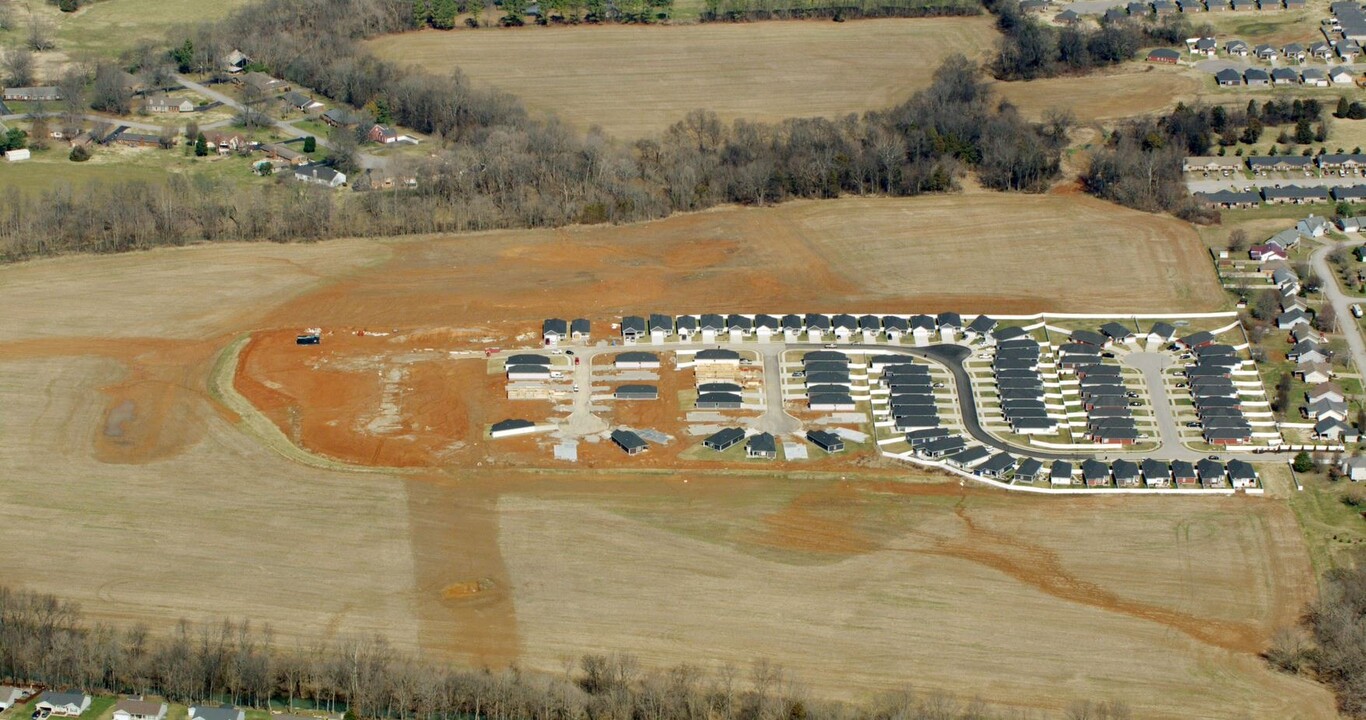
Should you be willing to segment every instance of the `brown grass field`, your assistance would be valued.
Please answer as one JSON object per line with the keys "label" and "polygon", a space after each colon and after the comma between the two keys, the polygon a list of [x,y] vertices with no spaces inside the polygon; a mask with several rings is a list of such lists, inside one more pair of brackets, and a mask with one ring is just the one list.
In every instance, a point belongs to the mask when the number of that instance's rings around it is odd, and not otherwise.
{"label": "brown grass field", "polygon": [[1079,77],[1062,77],[1029,81],[993,83],[993,90],[1019,108],[1023,116],[1037,120],[1051,109],[1067,109],[1081,123],[1105,123],[1138,115],[1156,114],[1171,109],[1180,101],[1193,99],[1209,76],[1185,72],[1168,67],[1161,68],[1138,61]]}
{"label": "brown grass field", "polygon": [[595,125],[627,140],[659,133],[695,108],[711,109],[725,119],[777,120],[788,117],[835,116],[895,105],[929,84],[932,72],[943,57],[955,52],[980,58],[994,47],[996,34],[989,16],[964,18],[866,20],[843,23],[809,21],[688,25],[659,27],[619,26],[447,32],[431,31],[388,36],[369,42],[380,57],[443,74],[457,66],[471,77],[519,96],[533,110],[553,113],[580,130]]}
{"label": "brown grass field", "polygon": [[[1095,309],[1098,305],[1197,310],[1222,303],[1193,231],[1180,224],[1069,196],[967,195],[899,200],[854,199],[749,210],[728,208],[648,224],[431,238],[181,248],[134,255],[66,258],[0,268],[0,302],[11,309],[0,327],[0,435],[1,576],[9,582],[74,598],[94,617],[169,627],[176,618],[251,617],[284,639],[375,632],[436,658],[561,671],[564,657],[590,651],[630,650],[650,666],[687,661],[709,667],[770,657],[816,695],[860,699],[895,686],[950,690],[1020,707],[1060,708],[1074,698],[1123,699],[1142,717],[1333,717],[1331,697],[1318,685],[1268,672],[1256,654],[1314,593],[1308,553],[1288,506],[1277,498],[1074,500],[1009,496],[875,463],[781,475],[702,466],[541,470],[474,438],[499,405],[486,403],[482,359],[414,370],[401,409],[421,420],[396,435],[366,438],[355,421],[375,412],[374,369],[346,366],[357,357],[505,345],[549,315],[589,315],[600,325],[620,311],[731,309]],[[268,343],[314,324],[332,331],[333,367],[316,382]],[[259,359],[234,387],[259,401],[264,417],[217,381],[234,374],[222,351],[239,346]],[[349,465],[302,453],[285,436],[353,450]],[[445,384],[474,391],[459,402],[433,401],[425,389]],[[413,470],[371,468],[407,454],[424,460]],[[389,337],[340,340],[354,328],[398,331]],[[1097,275],[1113,265],[1118,288],[1106,293]],[[857,251],[883,251],[886,261],[868,264]],[[1062,298],[1049,282],[1071,279]]]}

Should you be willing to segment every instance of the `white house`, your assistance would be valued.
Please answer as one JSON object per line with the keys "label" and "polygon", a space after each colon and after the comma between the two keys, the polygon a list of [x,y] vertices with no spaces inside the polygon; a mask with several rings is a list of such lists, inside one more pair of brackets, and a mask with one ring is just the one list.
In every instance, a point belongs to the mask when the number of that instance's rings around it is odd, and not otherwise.
{"label": "white house", "polygon": [[38,710],[44,710],[55,716],[77,717],[90,708],[91,697],[81,692],[53,692],[49,691],[42,694],[35,706]]}
{"label": "white house", "polygon": [[1353,71],[1348,67],[1335,67],[1328,71],[1328,79],[1335,85],[1341,85],[1354,86],[1356,81]]}
{"label": "white house", "polygon": [[137,699],[123,699],[117,703],[113,712],[113,720],[165,720],[168,709],[167,704]]}

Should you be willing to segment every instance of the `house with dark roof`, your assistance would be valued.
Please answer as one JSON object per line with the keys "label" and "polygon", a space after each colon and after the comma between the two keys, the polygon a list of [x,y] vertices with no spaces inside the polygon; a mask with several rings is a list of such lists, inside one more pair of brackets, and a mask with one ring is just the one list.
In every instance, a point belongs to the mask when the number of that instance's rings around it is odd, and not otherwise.
{"label": "house with dark roof", "polygon": [[614,392],[613,397],[618,400],[642,400],[649,401],[658,400],[659,395],[657,386],[646,384],[626,384],[618,387]]}
{"label": "house with dark roof", "polygon": [[1264,70],[1257,68],[1249,68],[1243,72],[1243,80],[1245,84],[1251,87],[1268,87],[1271,83],[1270,75]]}
{"label": "house with dark roof", "polygon": [[1170,468],[1164,461],[1150,459],[1145,459],[1141,464],[1140,470],[1144,483],[1149,487],[1169,487],[1172,483]]}
{"label": "house with dark roof", "polygon": [[987,461],[992,456],[992,451],[984,447],[976,446],[961,451],[944,459],[945,463],[965,470],[973,468]]}
{"label": "house with dark roof", "polygon": [[344,173],[323,164],[310,164],[299,165],[294,171],[294,176],[296,180],[331,188],[337,188],[345,185],[347,177]]}
{"label": "house with dark roof", "polygon": [[831,317],[831,324],[836,339],[841,340],[849,340],[858,329],[858,323],[856,318],[848,314],[839,314]]}
{"label": "house with dark roof", "polygon": [[767,459],[769,460],[776,459],[777,454],[775,437],[769,433],[765,432],[750,437],[746,444],[746,457],[753,459]]}
{"label": "house with dark roof", "polygon": [[1043,464],[1040,460],[1033,458],[1027,458],[1019,462],[1015,469],[1013,475],[1014,480],[1018,482],[1032,482],[1040,478],[1043,474]]}
{"label": "house with dark roof", "polygon": [[740,355],[737,351],[720,348],[712,348],[698,351],[694,356],[694,362],[698,365],[729,365],[738,366],[741,360]]}
{"label": "house with dark roof", "polygon": [[1050,484],[1055,486],[1064,485],[1070,485],[1072,482],[1073,467],[1071,463],[1063,460],[1056,460],[1051,464],[1049,474]]}
{"label": "house with dark roof", "polygon": [[1146,58],[1148,62],[1175,65],[1179,63],[1181,56],[1178,52],[1169,48],[1158,48],[1151,51]]}
{"label": "house with dark roof", "polygon": [[989,478],[1001,478],[1007,475],[1015,466],[1015,458],[1006,452],[999,452],[989,458],[974,469],[975,474]]}
{"label": "house with dark roof", "polygon": [[570,336],[573,341],[586,341],[590,339],[591,335],[591,324],[589,320],[584,318],[576,318],[570,324]]}
{"label": "house with dark roof", "polygon": [[705,439],[702,444],[708,448],[718,452],[722,452],[738,444],[744,440],[745,436],[745,430],[738,428],[723,428]]}
{"label": "house with dark roof", "polygon": [[639,435],[632,431],[622,429],[612,430],[610,437],[612,442],[629,455],[635,455],[643,452],[648,449],[648,444]]}
{"label": "house with dark roof", "polygon": [[1121,488],[1131,488],[1140,486],[1140,469],[1137,463],[1128,460],[1120,459],[1114,461],[1111,466],[1111,473],[1117,486]]}
{"label": "house with dark roof", "polygon": [[674,320],[672,316],[655,313],[649,316],[647,323],[647,328],[650,334],[652,343],[661,344],[674,334]]}
{"label": "house with dark roof", "polygon": [[627,316],[622,318],[621,327],[621,332],[623,340],[628,344],[636,342],[647,334],[646,320],[642,317],[638,316]]}
{"label": "house with dark roof", "polygon": [[1299,84],[1300,80],[1300,75],[1298,71],[1288,67],[1278,67],[1271,69],[1270,74],[1271,81],[1273,85],[1292,85]]}
{"label": "house with dark roof", "polygon": [[305,94],[297,91],[288,91],[282,97],[283,101],[293,108],[300,111],[307,112],[317,110],[324,107],[323,103],[317,101]]}
{"label": "house with dark roof", "polygon": [[983,315],[979,315],[965,328],[966,332],[974,336],[984,336],[990,333],[997,326],[997,321],[989,316]]}
{"label": "house with dark roof", "polygon": [[1201,484],[1208,488],[1224,487],[1226,479],[1226,472],[1223,464],[1213,459],[1206,458],[1199,461],[1196,465],[1196,471],[1199,477]]}
{"label": "house with dark roof", "polygon": [[737,410],[743,408],[743,400],[741,394],[729,392],[703,392],[698,395],[695,405],[697,409],[726,410]]}
{"label": "house with dark roof", "polygon": [[1088,459],[1083,461],[1081,469],[1084,484],[1088,487],[1109,487],[1111,483],[1109,468],[1103,462],[1093,459]]}
{"label": "house with dark roof", "polygon": [[1229,461],[1226,467],[1226,472],[1231,485],[1237,489],[1253,488],[1257,486],[1259,478],[1257,471],[1253,465],[1243,460],[1235,459]]}
{"label": "house with dark roof", "polygon": [[495,423],[491,426],[489,434],[490,438],[496,438],[520,435],[534,432],[536,428],[535,423],[522,419],[507,419]]}
{"label": "house with dark roof", "polygon": [[699,322],[697,316],[687,315],[681,315],[675,318],[674,325],[674,330],[678,337],[680,342],[689,342],[699,334]]}
{"label": "house with dark roof", "polygon": [[839,436],[830,432],[819,430],[811,430],[806,433],[806,439],[819,448],[828,453],[835,453],[843,451],[845,448],[844,440]]}
{"label": "house with dark roof", "polygon": [[1243,76],[1238,70],[1231,68],[1223,68],[1215,73],[1214,77],[1218,86],[1225,87],[1236,87],[1243,85]]}
{"label": "house with dark roof", "polygon": [[568,324],[565,320],[557,318],[551,318],[543,321],[542,333],[543,335],[543,340],[546,345],[553,346],[568,338],[569,332]]}

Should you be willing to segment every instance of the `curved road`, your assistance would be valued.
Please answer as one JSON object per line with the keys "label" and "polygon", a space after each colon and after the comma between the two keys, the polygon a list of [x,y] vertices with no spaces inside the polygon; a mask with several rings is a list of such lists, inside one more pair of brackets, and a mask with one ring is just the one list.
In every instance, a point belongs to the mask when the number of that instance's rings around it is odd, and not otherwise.
{"label": "curved road", "polygon": [[1357,373],[1366,372],[1366,345],[1354,316],[1350,313],[1350,306],[1363,299],[1349,296],[1343,292],[1337,278],[1327,259],[1328,255],[1338,248],[1352,248],[1366,243],[1366,238],[1338,243],[1330,242],[1311,253],[1311,262],[1314,270],[1321,278],[1322,291],[1335,310],[1342,334],[1347,341]]}

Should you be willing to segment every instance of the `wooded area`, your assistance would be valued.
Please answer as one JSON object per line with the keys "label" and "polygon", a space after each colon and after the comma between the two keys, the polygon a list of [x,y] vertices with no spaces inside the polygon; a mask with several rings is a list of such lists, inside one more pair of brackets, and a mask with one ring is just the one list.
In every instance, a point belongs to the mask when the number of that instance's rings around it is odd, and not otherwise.
{"label": "wooded area", "polygon": [[357,107],[382,103],[398,123],[446,141],[432,156],[393,165],[389,174],[416,178],[416,188],[345,197],[284,181],[278,186],[250,192],[207,180],[168,182],[165,187],[131,185],[74,192],[67,188],[30,196],[13,195],[0,214],[0,256],[8,260],[66,251],[120,251],[157,245],[220,240],[297,240],[363,234],[381,235],[645,220],[729,202],[761,205],[793,198],[826,198],[846,194],[912,195],[952,189],[964,169],[977,170],[984,186],[1001,190],[1041,192],[1057,174],[1067,126],[1065,119],[1043,125],[1026,122],[1010,106],[994,101],[977,65],[953,55],[935,73],[932,85],[896,108],[835,119],[792,119],[777,123],[721,122],[713,112],[695,110],[660,137],[625,145],[597,132],[581,137],[556,120],[534,120],[511,95],[475,87],[458,72],[445,79],[377,60],[360,49],[356,39],[412,26],[411,0],[266,0],[242,12],[171,43],[195,66],[209,68],[232,48],[239,48],[273,73]]}
{"label": "wooded area", "polygon": [[[78,606],[53,596],[0,587],[0,680],[109,693],[162,696],[181,703],[227,702],[258,708],[304,708],[360,718],[443,720],[660,720],[978,720],[1043,718],[1038,712],[992,709],[980,701],[965,702],[947,693],[917,693],[909,688],[887,692],[863,707],[812,699],[779,665],[760,659],[746,671],[728,666],[712,672],[688,664],[662,670],[646,668],[628,654],[590,654],[566,663],[563,674],[526,673],[517,669],[467,670],[429,663],[390,647],[382,638],[350,639],[284,649],[276,646],[271,628],[227,620],[197,626],[182,620],[168,636],[157,636],[144,627],[124,628],[86,622]],[[1124,705],[1078,701],[1064,717],[1077,720],[1127,720],[1129,713]]]}

